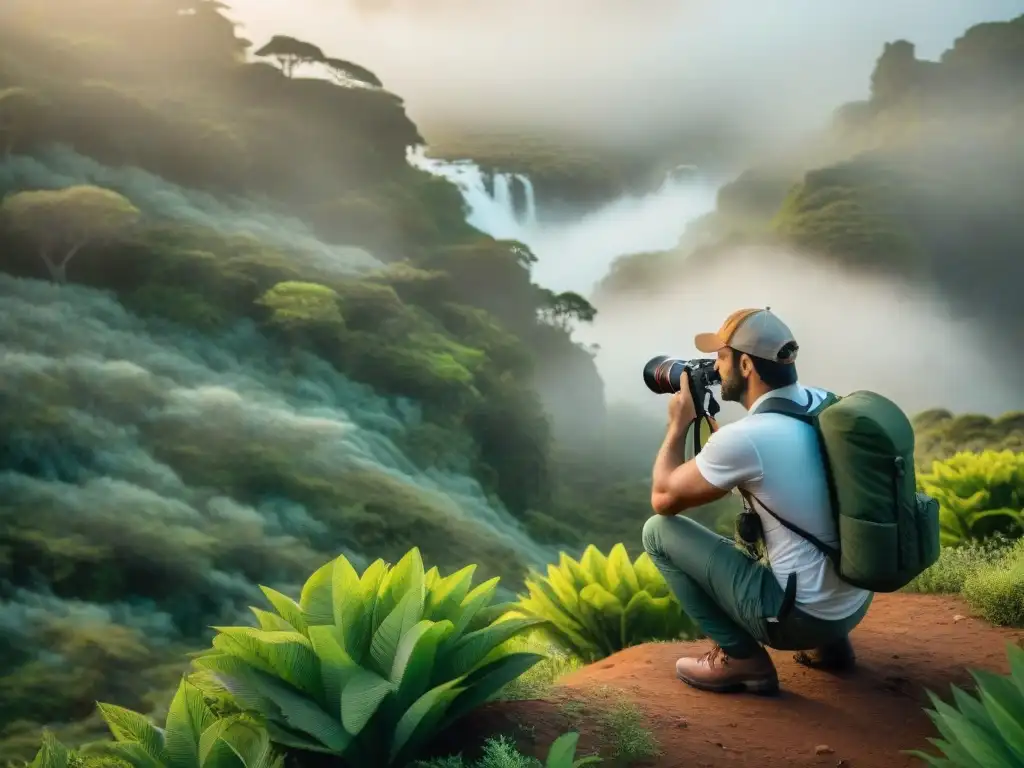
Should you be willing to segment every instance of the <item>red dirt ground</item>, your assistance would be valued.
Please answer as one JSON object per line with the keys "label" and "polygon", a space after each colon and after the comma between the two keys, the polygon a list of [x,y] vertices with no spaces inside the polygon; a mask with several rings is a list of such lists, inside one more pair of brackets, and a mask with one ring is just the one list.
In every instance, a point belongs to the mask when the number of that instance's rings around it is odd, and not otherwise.
{"label": "red dirt ground", "polygon": [[[851,635],[858,657],[858,670],[842,677],[797,666],[789,652],[771,652],[779,671],[782,693],[777,697],[707,693],[694,690],[675,679],[674,662],[679,655],[701,653],[710,646],[707,642],[644,645],[630,648],[564,678],[550,701],[499,702],[489,705],[459,730],[464,734],[526,732],[531,736],[524,748],[542,758],[549,743],[572,726],[559,701],[586,698],[588,692],[611,689],[638,704],[645,713],[645,725],[659,737],[662,756],[639,764],[661,768],[703,768],[711,766],[827,766],[847,768],[896,768],[923,765],[900,750],[930,747],[927,738],[937,734],[924,710],[926,687],[948,700],[952,683],[968,687],[972,681],[965,666],[1007,673],[1006,643],[1024,641],[1023,631],[997,629],[974,617],[960,599],[943,596],[898,594],[877,596],[865,620]],[[584,720],[580,748],[595,750],[604,739]]]}

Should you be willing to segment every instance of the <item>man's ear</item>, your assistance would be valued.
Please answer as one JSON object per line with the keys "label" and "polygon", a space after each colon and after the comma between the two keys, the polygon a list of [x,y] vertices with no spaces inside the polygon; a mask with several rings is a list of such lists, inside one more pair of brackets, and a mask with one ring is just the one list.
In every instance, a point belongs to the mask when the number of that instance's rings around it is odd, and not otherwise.
{"label": "man's ear", "polygon": [[744,378],[749,378],[754,372],[754,367],[751,359],[749,355],[745,353],[741,353],[739,361],[740,370]]}

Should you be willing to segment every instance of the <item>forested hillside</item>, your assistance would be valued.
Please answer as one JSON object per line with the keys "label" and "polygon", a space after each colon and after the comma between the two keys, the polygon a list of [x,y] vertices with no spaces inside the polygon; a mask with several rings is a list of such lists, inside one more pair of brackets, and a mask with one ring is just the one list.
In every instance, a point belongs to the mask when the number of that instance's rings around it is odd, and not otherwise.
{"label": "forested hillside", "polygon": [[[502,574],[512,589],[529,564],[551,556],[548,543],[580,548],[582,532],[605,542],[634,539],[645,507],[636,506],[635,521],[588,506],[578,479],[570,494],[552,452],[552,426],[531,383],[538,373],[557,381],[559,366],[570,366],[573,395],[601,431],[601,385],[589,355],[571,340],[572,325],[588,308],[532,283],[533,254],[518,243],[497,241],[465,225],[462,198],[452,185],[408,166],[404,152],[421,138],[399,99],[365,70],[302,41],[280,38],[253,47],[224,15],[221,4],[206,0],[15,0],[0,24],[0,331],[5,359],[0,396],[0,755],[29,757],[37,745],[39,723],[52,723],[71,737],[98,731],[97,698],[140,708],[165,698],[184,662],[179,650],[200,645],[209,625],[234,617],[259,594],[254,584],[293,585],[329,558],[346,551],[356,562],[399,557],[416,544],[429,564],[452,568],[477,561],[484,576]],[[619,478],[604,471],[599,444],[589,464],[592,499]],[[333,80],[292,76],[295,61],[317,61]]]}

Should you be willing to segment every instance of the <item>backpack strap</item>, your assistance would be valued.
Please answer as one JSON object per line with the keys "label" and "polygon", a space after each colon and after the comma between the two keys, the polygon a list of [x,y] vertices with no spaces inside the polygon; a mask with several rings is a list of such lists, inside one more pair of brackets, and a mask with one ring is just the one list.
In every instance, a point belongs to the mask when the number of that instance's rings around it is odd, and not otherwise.
{"label": "backpack strap", "polygon": [[[743,489],[739,489],[748,511],[753,512],[753,501],[756,500],[759,506],[786,528],[810,542],[831,560],[838,569],[840,552],[825,544],[815,537],[777,514],[765,505],[762,501]],[[789,416],[809,425],[814,425],[814,418],[812,414],[813,394],[808,392],[807,405],[801,405],[787,398],[781,397],[770,398],[755,415],[762,413],[776,413]],[[831,476],[828,480],[830,495],[833,494]]]}
{"label": "backpack strap", "polygon": [[746,491],[740,489],[740,492],[744,499],[748,510],[753,512],[753,506],[752,502],[756,500],[757,504],[787,529],[807,540],[817,548],[838,566],[838,562],[840,553],[836,550],[826,545],[818,539],[777,514],[765,505],[762,501]]}

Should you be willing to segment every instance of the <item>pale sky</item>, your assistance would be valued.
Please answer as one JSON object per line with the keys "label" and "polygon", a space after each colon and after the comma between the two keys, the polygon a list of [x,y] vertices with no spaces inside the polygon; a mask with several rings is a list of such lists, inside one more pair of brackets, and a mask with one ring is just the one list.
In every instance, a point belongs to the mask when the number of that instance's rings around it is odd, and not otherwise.
{"label": "pale sky", "polygon": [[884,42],[903,37],[917,43],[920,57],[935,58],[974,22],[1009,19],[1024,12],[1023,0],[230,0],[233,15],[257,47],[278,32],[319,44],[329,55],[350,59],[375,71],[389,88],[405,99],[411,118],[512,126],[563,127],[630,142],[641,141],[653,131],[669,131],[701,119],[724,119],[738,129],[784,136],[820,123],[841,102],[865,96],[869,74]]}

